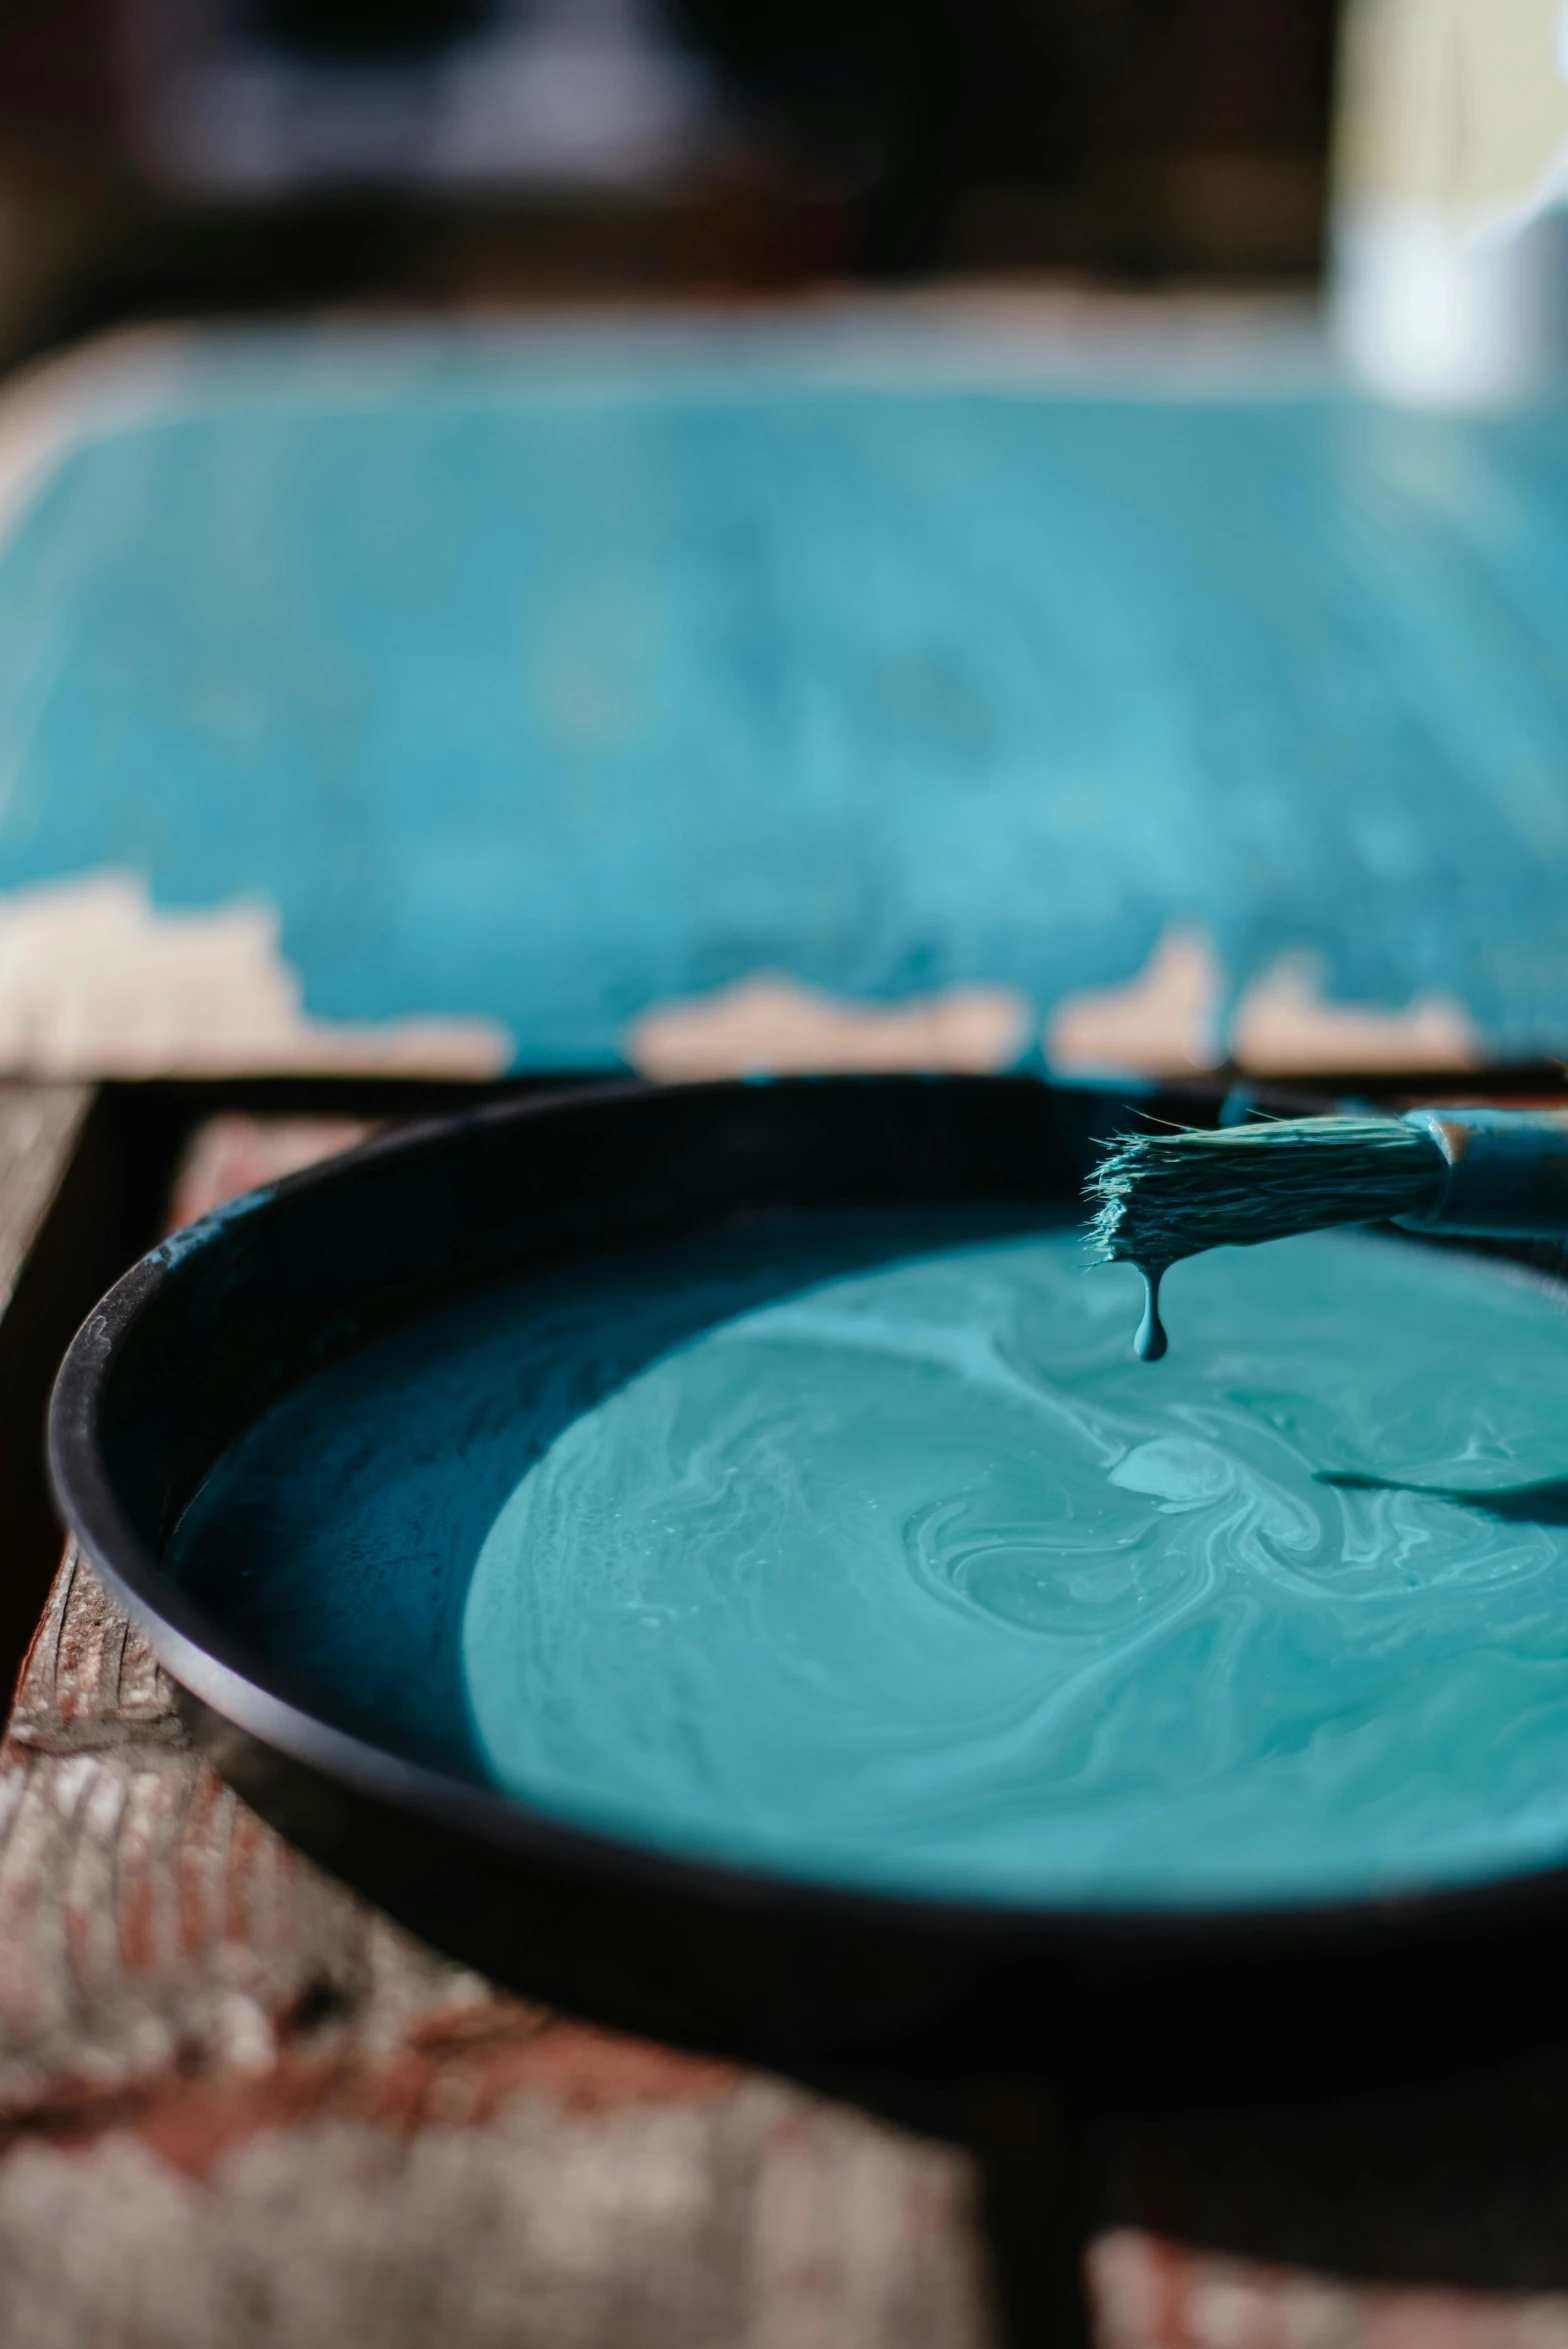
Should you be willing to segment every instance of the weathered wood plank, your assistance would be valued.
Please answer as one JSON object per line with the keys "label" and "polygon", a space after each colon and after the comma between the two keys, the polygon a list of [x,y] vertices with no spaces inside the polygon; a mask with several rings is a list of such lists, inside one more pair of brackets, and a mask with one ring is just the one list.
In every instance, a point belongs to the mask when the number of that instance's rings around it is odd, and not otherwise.
{"label": "weathered wood plank", "polygon": [[48,1389],[62,1346],[101,1284],[102,1267],[82,1234],[97,1173],[82,1145],[94,1102],[90,1087],[0,1082],[0,1529],[0,1682],[10,1683],[39,1612],[59,1551],[58,1527],[50,1506],[43,1469],[44,1421]]}
{"label": "weathered wood plank", "polygon": [[522,2341],[549,2349],[755,2344],[757,2349],[977,2349],[983,2333],[961,2161],[762,2077],[595,2031],[506,1996],[424,1949],[290,1851],[231,1795],[189,1745],[145,1644],[84,1564],[70,1556],[30,1653],[0,1766],[0,2337],[13,2349],[87,2340],[133,2349],[274,2348],[456,2349]]}
{"label": "weathered wood plank", "polygon": [[0,1313],[9,1304],[78,1141],[92,1102],[92,1088],[79,1085],[40,1085],[0,1082]]}
{"label": "weathered wood plank", "polygon": [[175,1227],[191,1222],[244,1191],[282,1177],[354,1147],[377,1129],[370,1120],[345,1116],[301,1115],[260,1117],[232,1110],[206,1118],[190,1139],[177,1167],[168,1205],[168,1223]]}
{"label": "weathered wood plank", "polygon": [[1125,2229],[1100,2235],[1089,2254],[1096,2309],[1096,2349],[1568,2349],[1568,2294],[1485,2294],[1461,2289],[1348,2282],[1330,2275],[1197,2251],[1140,2230]]}

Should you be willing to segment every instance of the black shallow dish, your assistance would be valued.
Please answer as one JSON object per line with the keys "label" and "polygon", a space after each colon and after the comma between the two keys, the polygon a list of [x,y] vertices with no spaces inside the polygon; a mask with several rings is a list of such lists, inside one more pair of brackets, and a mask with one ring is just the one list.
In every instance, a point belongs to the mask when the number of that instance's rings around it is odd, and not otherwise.
{"label": "black shallow dish", "polygon": [[[1050,1211],[1078,1193],[1095,1144],[1125,1116],[1115,1094],[1025,1080],[885,1077],[603,1090],[502,1104],[368,1146],[156,1250],[125,1277],[82,1328],[59,1375],[50,1428],[55,1490],[87,1553],[147,1627],[199,1736],[238,1791],[304,1849],[432,1941],[505,1983],[609,2022],[806,2071],[856,2064],[931,2078],[1036,2068],[1107,2097],[1264,2092],[1392,2071],[1430,2071],[1558,2026],[1568,1869],[1429,1894],[1306,1908],[1134,1914],[982,1906],[858,1893],[679,1858],[572,1828],[343,1730],[191,1603],[162,1566],[172,1528],[219,1454],[286,1390],[365,1337],[430,1304],[503,1275],[768,1209],[1036,1197]],[[1145,1095],[1137,1108],[1201,1123],[1219,1100]]]}

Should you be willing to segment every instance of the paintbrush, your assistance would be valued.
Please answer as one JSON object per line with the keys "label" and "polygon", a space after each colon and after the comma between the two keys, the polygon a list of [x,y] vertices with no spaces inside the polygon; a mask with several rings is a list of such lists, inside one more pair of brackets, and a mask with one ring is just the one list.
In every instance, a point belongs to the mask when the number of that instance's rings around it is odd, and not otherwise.
{"label": "paintbrush", "polygon": [[1117,1136],[1087,1182],[1086,1195],[1095,1209],[1088,1236],[1094,1262],[1130,1261],[1146,1279],[1146,1308],[1134,1347],[1145,1360],[1159,1359],[1168,1344],[1159,1313],[1159,1281],[1171,1262],[1217,1245],[1247,1245],[1336,1226],[1390,1220],[1417,1230],[1510,1238],[1568,1236],[1568,1112],[1480,1107],[1419,1108],[1401,1116],[1327,1116],[1248,1123],[1217,1130],[1180,1129]]}

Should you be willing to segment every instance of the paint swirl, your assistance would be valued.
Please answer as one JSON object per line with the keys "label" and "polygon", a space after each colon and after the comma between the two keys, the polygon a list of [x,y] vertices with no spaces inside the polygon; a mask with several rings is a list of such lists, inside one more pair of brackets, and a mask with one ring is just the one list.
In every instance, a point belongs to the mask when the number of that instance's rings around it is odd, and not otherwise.
{"label": "paint swirl", "polygon": [[1173,1271],[1184,1343],[1157,1374],[1130,1359],[1131,1270],[1085,1271],[1074,1237],[1037,1232],[927,1253],[819,1282],[689,1337],[570,1420],[523,1475],[482,1539],[462,1615],[460,1664],[484,1770],[502,1787],[568,1816],[672,1847],[812,1876],[929,1894],[1100,1905],[1307,1900],[1543,1865],[1568,1855],[1568,1326],[1557,1298],[1510,1269],[1363,1234],[1326,1234],[1252,1252],[1216,1252]]}

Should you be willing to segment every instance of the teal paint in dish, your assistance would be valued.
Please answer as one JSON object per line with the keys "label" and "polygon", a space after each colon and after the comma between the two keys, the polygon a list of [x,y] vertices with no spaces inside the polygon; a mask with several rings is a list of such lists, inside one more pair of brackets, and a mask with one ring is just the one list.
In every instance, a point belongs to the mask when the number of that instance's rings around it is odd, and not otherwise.
{"label": "teal paint in dish", "polygon": [[1568,1330],[1558,1296],[1507,1267],[1356,1232],[1207,1255],[1173,1269],[1183,1341],[1155,1379],[1127,1351],[1131,1268],[1083,1274],[1077,1236],[993,1218],[801,1219],[525,1286],[435,1318],[326,1375],[266,1421],[202,1494],[180,1533],[179,1567],[196,1594],[355,1719],[560,1816],[665,1848],[818,1879],[942,1897],[1108,1906],[1294,1902],[1470,1880],[1568,1859]]}
{"label": "teal paint in dish", "polygon": [[209,351],[161,417],[97,432],[70,451],[0,550],[0,890],[116,866],[144,874],[164,907],[271,900],[310,1012],[334,1019],[484,1013],[507,1023],[523,1065],[613,1064],[625,1022],[648,1006],[772,968],[851,997],[892,998],[957,982],[1016,985],[1042,1012],[1075,990],[1130,978],[1173,919],[1207,928],[1237,989],[1286,948],[1318,951],[1331,994],[1399,1007],[1422,989],[1460,997],[1494,1050],[1557,1048],[1568,1025],[1561,919],[1568,835],[1568,411],[1472,420],[1386,413],[1334,392],[1164,399],[912,380],[908,354],[859,387],[828,382],[835,346],[800,335],[683,354],[679,338],[581,340],[568,351],[333,363],[284,336]]}
{"label": "teal paint in dish", "polygon": [[854,1268],[1029,1222],[1015,1208],[756,1219],[723,1236],[627,1253],[455,1302],[329,1368],[266,1416],[223,1461],[187,1511],[171,1547],[171,1570],[238,1635],[339,1718],[444,1765],[486,1774],[473,1740],[461,1658],[461,1614],[476,1558],[490,1526],[520,1478],[565,1428],[657,1358],[733,1314]]}

